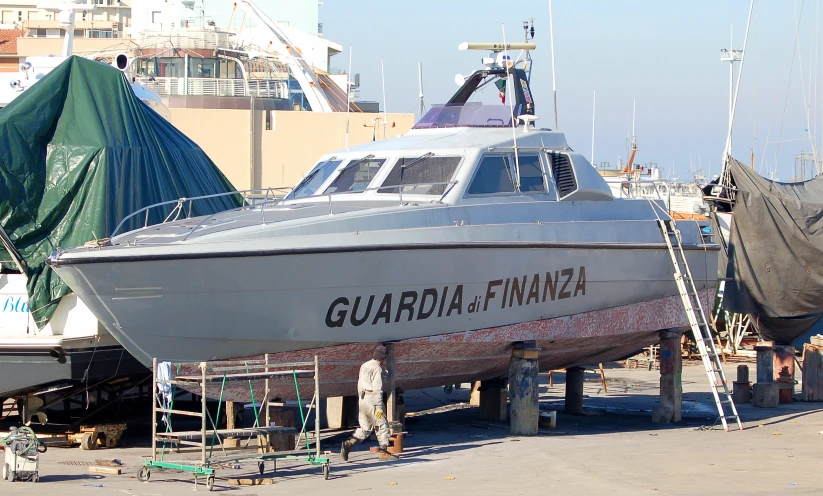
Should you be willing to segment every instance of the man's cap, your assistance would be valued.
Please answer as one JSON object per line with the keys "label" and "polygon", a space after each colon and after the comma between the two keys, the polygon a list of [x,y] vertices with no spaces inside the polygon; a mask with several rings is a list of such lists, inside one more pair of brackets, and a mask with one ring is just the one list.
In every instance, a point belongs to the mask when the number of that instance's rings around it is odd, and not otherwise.
{"label": "man's cap", "polygon": [[378,360],[385,360],[387,353],[386,347],[381,345],[376,347],[373,353],[373,359]]}

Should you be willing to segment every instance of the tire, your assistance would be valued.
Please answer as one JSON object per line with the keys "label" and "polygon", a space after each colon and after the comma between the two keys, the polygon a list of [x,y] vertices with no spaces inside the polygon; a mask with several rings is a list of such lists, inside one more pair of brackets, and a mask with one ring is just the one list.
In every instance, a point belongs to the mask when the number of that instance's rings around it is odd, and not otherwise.
{"label": "tire", "polygon": [[96,450],[98,446],[97,444],[97,440],[93,434],[94,433],[85,433],[81,438],[81,446],[83,450]]}
{"label": "tire", "polygon": [[150,471],[146,467],[142,467],[138,472],[137,475],[137,479],[142,482],[148,482],[150,479]]}
{"label": "tire", "polygon": [[262,462],[258,462],[258,466],[259,474],[262,475],[264,474],[265,470],[264,462],[260,461]]}
{"label": "tire", "polygon": [[451,394],[453,391],[453,386],[452,384],[448,384],[443,387],[445,395],[446,394]]}
{"label": "tire", "polygon": [[3,465],[2,474],[2,479],[5,480],[9,480],[10,476],[10,468],[8,464],[7,463]]}
{"label": "tire", "polygon": [[215,480],[215,476],[213,475],[212,475],[208,477],[207,480],[206,484],[209,491],[212,491],[214,487]]}
{"label": "tire", "polygon": [[323,467],[323,472],[324,480],[329,480],[330,470],[329,464],[324,464]]}
{"label": "tire", "polygon": [[39,481],[39,473],[37,472],[35,472],[30,481],[35,483]]}

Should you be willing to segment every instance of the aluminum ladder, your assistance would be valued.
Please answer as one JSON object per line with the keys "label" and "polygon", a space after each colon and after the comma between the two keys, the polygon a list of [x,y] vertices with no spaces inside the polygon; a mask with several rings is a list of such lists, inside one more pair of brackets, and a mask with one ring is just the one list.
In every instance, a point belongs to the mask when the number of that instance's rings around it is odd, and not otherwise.
{"label": "aluminum ladder", "polygon": [[723,369],[713,340],[711,327],[708,322],[688,265],[681,241],[681,236],[674,220],[668,219],[658,219],[659,224],[674,266],[674,277],[696,342],[711,386],[721,422],[725,431],[729,431],[728,421],[734,420],[741,431],[743,428],[731,395]]}

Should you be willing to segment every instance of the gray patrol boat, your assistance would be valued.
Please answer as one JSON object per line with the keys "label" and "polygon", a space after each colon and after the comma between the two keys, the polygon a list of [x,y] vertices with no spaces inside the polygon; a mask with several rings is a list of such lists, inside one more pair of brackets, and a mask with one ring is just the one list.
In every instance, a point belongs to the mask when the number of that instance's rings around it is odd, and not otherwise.
{"label": "gray patrol boat", "polygon": [[[537,345],[541,370],[620,359],[658,340],[658,330],[689,325],[673,277],[672,262],[657,219],[669,217],[662,203],[641,199],[615,199],[605,181],[585,158],[570,148],[563,133],[535,127],[534,102],[522,58],[512,64],[505,49],[533,49],[533,44],[465,44],[460,47],[491,50],[483,69],[473,72],[447,104],[435,106],[405,135],[327,154],[284,198],[204,217],[184,218],[113,236],[103,246],[57,250],[48,262],[128,351],[148,365],[152,358],[171,361],[211,361],[273,353],[287,362],[318,354],[326,370],[321,373],[323,396],[353,394],[359,364],[369,357],[375,343],[396,342],[397,386],[409,389],[506,376],[513,343],[528,341]],[[696,221],[677,222],[695,283],[705,302],[712,300],[717,279],[718,246],[704,238]],[[476,90],[494,82],[509,96],[506,104],[491,105],[469,102]],[[190,199],[182,199],[169,217],[184,217]],[[248,401],[248,387],[223,396]]]}

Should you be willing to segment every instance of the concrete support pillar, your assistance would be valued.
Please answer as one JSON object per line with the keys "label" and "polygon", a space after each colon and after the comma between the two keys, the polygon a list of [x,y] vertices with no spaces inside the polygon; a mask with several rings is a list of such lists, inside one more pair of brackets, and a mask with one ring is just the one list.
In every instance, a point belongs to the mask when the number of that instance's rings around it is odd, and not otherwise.
{"label": "concrete support pillar", "polygon": [[774,381],[774,347],[773,342],[767,341],[761,341],[754,348],[757,354],[757,383],[765,383]]}
{"label": "concrete support pillar", "polygon": [[660,370],[660,404],[652,410],[652,422],[659,423],[679,422],[682,418],[682,369],[681,332],[677,330],[660,331],[660,346],[659,350]]}
{"label": "concrete support pillar", "polygon": [[580,367],[574,367],[566,369],[565,404],[565,413],[572,414],[579,414],[583,413],[583,397],[584,375],[584,368]]}
{"label": "concrete support pillar", "polygon": [[753,386],[753,396],[752,398],[753,406],[763,408],[774,408],[778,406],[779,400],[779,390],[778,385],[774,380],[774,342],[766,341],[758,343],[754,348],[757,353],[757,381]]}
{"label": "concrete support pillar", "polygon": [[514,349],[510,358],[509,377],[510,421],[510,434],[515,435],[537,435],[539,412],[538,399],[539,395],[538,368],[538,350],[532,349]]}
{"label": "concrete support pillar", "polygon": [[479,418],[492,421],[505,421],[507,418],[507,401],[506,380],[491,380],[481,381],[479,402],[480,406]]}
{"label": "concrete support pillar", "polygon": [[749,378],[749,369],[747,365],[739,365],[737,368],[737,380],[733,382],[733,389],[732,398],[735,404],[741,404],[750,402],[751,394],[751,384]]}
{"label": "concrete support pillar", "polygon": [[326,399],[326,420],[328,428],[333,429],[341,429],[357,426],[358,400],[357,396],[341,396],[339,397],[330,397]]}

